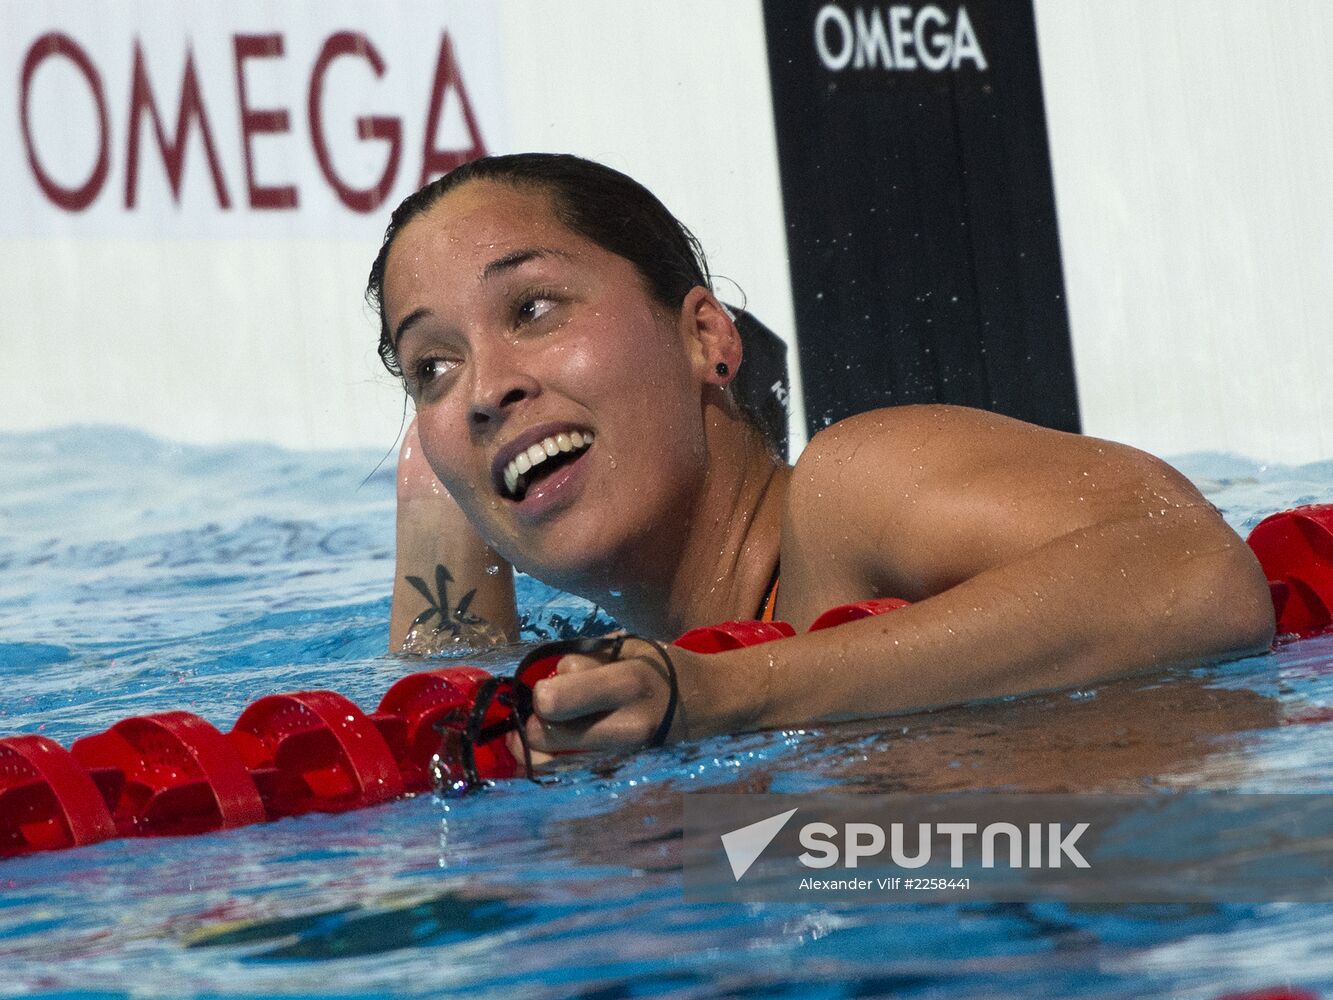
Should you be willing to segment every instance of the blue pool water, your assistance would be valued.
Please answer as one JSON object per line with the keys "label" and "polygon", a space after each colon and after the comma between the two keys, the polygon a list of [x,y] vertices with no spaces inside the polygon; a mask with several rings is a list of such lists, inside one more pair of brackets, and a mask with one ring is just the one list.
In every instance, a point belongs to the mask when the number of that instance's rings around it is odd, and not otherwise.
{"label": "blue pool water", "polygon": [[[1134,791],[1187,788],[1326,792],[1333,789],[1333,730],[1302,718],[1333,703],[1333,636],[1216,667],[1148,677],[1087,690],[871,723],[729,737],[565,769],[549,787],[516,782],[446,805],[426,795],[344,815],[315,815],[196,838],[128,840],[0,862],[0,994],[29,996],[780,997],[916,996],[1215,997],[1227,991],[1292,983],[1333,995],[1333,908],[1318,905],[1078,906],[1061,904],[713,905],[683,903],[679,870],[680,793],[691,791],[955,790]],[[133,714],[184,707],[227,729],[248,702],[275,691],[330,687],[371,708],[396,678],[420,666],[384,654],[393,540],[393,474],[373,453],[294,453],[261,446],[187,448],[118,429],[87,428],[0,437],[0,734],[43,733],[65,743]],[[1333,498],[1333,463],[1284,469],[1224,456],[1193,456],[1178,462],[1242,534],[1274,509]],[[532,638],[585,624],[595,609],[524,579],[520,595]],[[503,669],[517,658],[512,651],[468,659]]]}

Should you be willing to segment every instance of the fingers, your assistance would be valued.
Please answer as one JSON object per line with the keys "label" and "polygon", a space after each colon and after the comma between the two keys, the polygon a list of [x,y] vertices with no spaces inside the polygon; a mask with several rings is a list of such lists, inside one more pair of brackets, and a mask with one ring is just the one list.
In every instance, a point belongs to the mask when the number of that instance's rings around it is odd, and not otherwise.
{"label": "fingers", "polygon": [[[567,654],[560,659],[557,664],[557,675],[564,676],[583,672],[605,666],[606,662],[589,655],[579,654]],[[540,681],[538,687],[542,686]]]}
{"label": "fingers", "polygon": [[532,749],[552,754],[567,751],[623,750],[643,747],[656,724],[647,724],[641,716],[620,712],[581,717],[566,723],[551,722],[535,715],[527,722],[527,735]]}
{"label": "fingers", "polygon": [[577,749],[637,749],[660,738],[659,730],[673,700],[674,683],[662,650],[643,640],[629,639],[609,653],[621,658],[607,663],[607,650],[592,654],[568,653],[557,661],[555,674],[536,682],[533,688],[533,715],[527,723],[527,734],[533,748],[549,752]]}
{"label": "fingers", "polygon": [[[524,758],[524,749],[517,731],[512,731],[505,735],[506,747],[516,760],[522,762]],[[540,766],[548,763],[555,759],[552,754],[538,750],[530,746],[531,759],[534,766]]]}
{"label": "fingers", "polygon": [[556,675],[537,682],[533,692],[534,715],[528,722],[528,735],[534,747],[551,752],[569,749],[630,749],[644,746],[655,734],[666,708],[670,690],[663,678],[661,665],[646,657],[635,657],[606,664],[588,656],[570,655],[562,658]]}
{"label": "fingers", "polygon": [[640,665],[637,661],[623,661],[610,665],[600,663],[590,657],[570,655],[561,659],[556,676],[538,682],[534,688],[533,703],[536,713],[547,721],[562,722],[576,719],[596,713],[609,712],[634,702],[651,698],[653,693],[651,684],[647,683]]}

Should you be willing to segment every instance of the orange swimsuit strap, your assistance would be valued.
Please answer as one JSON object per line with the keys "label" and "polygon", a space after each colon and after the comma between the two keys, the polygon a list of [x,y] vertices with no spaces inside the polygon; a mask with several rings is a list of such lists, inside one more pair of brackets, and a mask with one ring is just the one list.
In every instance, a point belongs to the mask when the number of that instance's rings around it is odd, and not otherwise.
{"label": "orange swimsuit strap", "polygon": [[771,586],[759,610],[758,619],[763,622],[770,622],[774,620],[774,614],[780,579],[779,572],[780,566],[775,568]]}

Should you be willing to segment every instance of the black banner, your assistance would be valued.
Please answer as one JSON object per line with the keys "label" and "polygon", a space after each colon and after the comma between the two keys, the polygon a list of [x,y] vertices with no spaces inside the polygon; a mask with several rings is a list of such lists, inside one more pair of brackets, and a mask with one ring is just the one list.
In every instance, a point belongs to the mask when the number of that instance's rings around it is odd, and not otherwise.
{"label": "black banner", "polygon": [[890,4],[764,0],[764,13],[805,401],[810,433],[850,414],[881,406],[919,402],[945,402],[981,407],[1067,431],[1080,430],[1032,7],[1029,0],[970,0],[966,3]]}

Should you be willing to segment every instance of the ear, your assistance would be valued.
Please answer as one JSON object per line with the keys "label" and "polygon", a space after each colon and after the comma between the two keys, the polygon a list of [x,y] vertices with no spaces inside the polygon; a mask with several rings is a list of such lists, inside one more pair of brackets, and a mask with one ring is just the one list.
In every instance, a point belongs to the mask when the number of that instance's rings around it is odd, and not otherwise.
{"label": "ear", "polygon": [[680,331],[684,340],[695,375],[703,382],[726,388],[735,377],[743,358],[741,338],[729,311],[706,287],[694,286],[683,299],[679,317]]}

